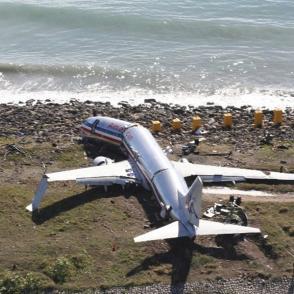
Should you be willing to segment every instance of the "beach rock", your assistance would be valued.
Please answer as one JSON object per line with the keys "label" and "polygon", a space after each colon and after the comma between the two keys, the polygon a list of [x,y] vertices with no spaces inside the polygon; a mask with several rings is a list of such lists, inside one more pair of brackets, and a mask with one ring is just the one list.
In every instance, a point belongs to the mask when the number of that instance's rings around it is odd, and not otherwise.
{"label": "beach rock", "polygon": [[[192,116],[197,114],[201,116],[204,129],[210,132],[204,135],[208,143],[214,143],[229,142],[236,145],[235,148],[241,151],[250,149],[269,141],[268,139],[281,141],[294,140],[294,112],[292,108],[287,108],[284,113],[284,118],[283,125],[279,127],[275,126],[271,123],[272,119],[272,111],[268,110],[264,111],[266,124],[263,128],[257,129],[252,126],[253,118],[253,110],[248,106],[239,108],[235,107],[228,107],[224,109],[218,106],[205,106],[193,107],[191,104],[188,108],[178,105],[169,105],[165,103],[158,102],[154,99],[150,98],[150,100],[145,99],[146,104],[131,106],[125,101],[121,101],[121,107],[114,107],[109,103],[87,101],[83,103],[73,98],[69,103],[61,104],[57,104],[51,101],[42,104],[40,101],[31,100],[22,105],[6,104],[0,104],[1,117],[0,118],[0,131],[1,135],[28,136],[35,136],[35,140],[40,142],[47,138],[47,140],[56,141],[62,138],[70,141],[72,137],[80,136],[78,127],[85,118],[92,116],[94,111],[98,115],[108,116],[137,122],[150,129],[151,120],[160,120],[162,124],[162,130],[158,136],[158,140],[167,140],[171,141],[175,144],[185,144],[193,139],[191,132],[191,124]],[[226,129],[223,126],[223,114],[230,111],[233,115],[233,129]],[[171,121],[176,115],[182,122],[182,127],[181,131],[175,133],[171,127]],[[281,143],[277,145],[279,149],[288,148],[286,144]]]}
{"label": "beach rock", "polygon": [[150,98],[146,98],[148,99],[144,99],[144,103],[156,103],[156,99]]}

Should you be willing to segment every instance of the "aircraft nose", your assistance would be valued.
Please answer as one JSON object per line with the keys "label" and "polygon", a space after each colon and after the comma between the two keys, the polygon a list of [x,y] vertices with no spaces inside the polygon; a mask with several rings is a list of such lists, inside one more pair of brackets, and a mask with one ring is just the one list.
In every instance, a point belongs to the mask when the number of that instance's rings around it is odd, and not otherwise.
{"label": "aircraft nose", "polygon": [[92,126],[93,123],[91,122],[89,118],[85,120],[81,123],[81,124],[79,128],[80,131],[82,136],[86,135],[89,130],[91,130]]}

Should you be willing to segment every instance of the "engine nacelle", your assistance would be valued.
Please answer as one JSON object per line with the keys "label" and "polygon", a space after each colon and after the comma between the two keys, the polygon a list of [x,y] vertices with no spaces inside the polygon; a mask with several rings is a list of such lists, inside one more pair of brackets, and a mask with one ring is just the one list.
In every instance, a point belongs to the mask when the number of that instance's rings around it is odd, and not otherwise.
{"label": "engine nacelle", "polygon": [[114,161],[111,159],[103,156],[100,156],[96,157],[93,161],[93,165],[96,166],[108,165],[113,163]]}

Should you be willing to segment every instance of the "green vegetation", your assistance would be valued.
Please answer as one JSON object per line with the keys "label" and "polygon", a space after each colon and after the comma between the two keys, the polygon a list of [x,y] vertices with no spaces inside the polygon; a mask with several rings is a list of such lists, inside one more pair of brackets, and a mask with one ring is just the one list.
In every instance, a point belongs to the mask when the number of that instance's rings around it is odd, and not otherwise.
{"label": "green vegetation", "polygon": [[39,276],[37,274],[29,272],[23,276],[13,272],[8,272],[4,274],[3,278],[0,279],[0,293],[3,294],[14,294],[26,292],[29,293],[37,293],[38,289],[40,289],[41,285],[41,280]]}
{"label": "green vegetation", "polygon": [[[192,264],[193,267],[198,268],[202,268],[203,266],[210,267],[215,261],[215,259],[213,257],[199,253],[198,253],[194,255],[193,255],[191,264]],[[212,267],[213,269],[213,266]]]}
{"label": "green vegetation", "polygon": [[245,206],[246,210],[251,214],[257,226],[261,227],[263,234],[268,235],[267,239],[263,242],[258,243],[262,249],[264,249],[265,254],[271,257],[276,258],[278,263],[282,262],[281,263],[285,266],[291,266],[291,259],[290,257],[294,247],[293,230],[294,232],[294,219],[293,215],[294,207],[294,202],[288,203],[268,203],[248,202]]}
{"label": "green vegetation", "polygon": [[55,283],[59,283],[61,284],[68,280],[73,274],[74,270],[74,266],[70,260],[68,258],[64,257],[60,257],[51,265],[48,268],[45,272]]}
{"label": "green vegetation", "polygon": [[[256,168],[266,169],[280,172],[280,166],[284,166],[290,171],[294,171],[294,142],[282,142],[284,143],[275,142],[274,145],[264,145],[260,148],[258,150],[254,156],[253,168]],[[286,166],[281,162],[287,162]]]}
{"label": "green vegetation", "polygon": [[[17,140],[4,138],[5,139],[0,140],[0,157],[3,157],[1,165],[7,169],[12,168],[11,162],[19,165],[21,164],[30,165],[32,166],[37,165],[42,166],[42,162],[43,163],[51,165],[52,162],[56,162],[57,164],[56,168],[62,169],[63,168],[77,168],[80,166],[88,164],[87,160],[85,158],[84,151],[82,145],[75,144],[71,143],[62,144],[62,147],[55,143],[44,142],[37,145],[32,143],[32,140],[28,138],[24,141]],[[9,143],[11,146],[10,148]]]}

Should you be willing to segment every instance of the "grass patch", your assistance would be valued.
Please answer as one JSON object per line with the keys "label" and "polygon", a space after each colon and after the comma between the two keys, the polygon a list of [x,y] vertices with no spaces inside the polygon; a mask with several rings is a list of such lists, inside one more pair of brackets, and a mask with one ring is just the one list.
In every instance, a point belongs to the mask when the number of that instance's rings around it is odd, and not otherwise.
{"label": "grass patch", "polygon": [[249,202],[245,204],[246,210],[251,213],[254,218],[256,223],[261,227],[263,234],[269,235],[264,244],[260,244],[273,255],[277,257],[281,262],[286,264],[290,263],[289,256],[287,252],[288,250],[292,250],[294,247],[294,241],[292,236],[294,225],[293,210],[294,212],[294,203],[267,203]]}
{"label": "grass patch", "polygon": [[82,165],[88,164],[88,162],[85,158],[83,146],[75,144],[76,145],[72,145],[59,153],[56,154],[58,155],[54,158],[58,163],[58,167],[61,168],[77,168]]}
{"label": "grass patch", "polygon": [[[275,143],[274,146],[270,145],[264,145],[260,148],[259,148],[254,156],[253,168],[258,169],[266,169],[279,172],[282,165],[289,171],[294,171],[294,142],[286,142],[282,144]],[[284,146],[288,149],[279,149],[279,146]],[[287,162],[285,164],[281,162]]]}
{"label": "grass patch", "polygon": [[200,252],[198,252],[193,255],[191,265],[196,268],[200,268],[204,266],[209,266],[207,265],[211,264],[215,262],[215,259],[213,257],[199,253]]}
{"label": "grass patch", "polygon": [[73,275],[74,271],[74,266],[70,259],[69,259],[65,257],[60,257],[52,264],[45,270],[45,274],[47,274],[55,283],[62,284],[67,281],[68,281],[71,276]]}
{"label": "grass patch", "polygon": [[[77,168],[80,166],[88,164],[87,160],[85,159],[83,146],[81,145],[68,143],[58,146],[53,145],[49,142],[37,144],[28,143],[26,144],[19,144],[11,140],[9,143],[3,144],[0,154],[7,159],[2,161],[5,166],[5,168],[9,168],[9,162],[13,162],[18,165],[22,164],[27,165],[39,165],[43,162],[50,165],[55,162],[57,169],[66,168]],[[7,148],[8,144],[15,144],[16,148],[12,147],[8,147]]]}
{"label": "grass patch", "polygon": [[42,287],[43,283],[42,279],[39,274],[30,272],[24,275],[19,274],[14,272],[6,272],[2,278],[0,280],[0,293],[6,294],[27,293],[37,293],[40,288]]}

